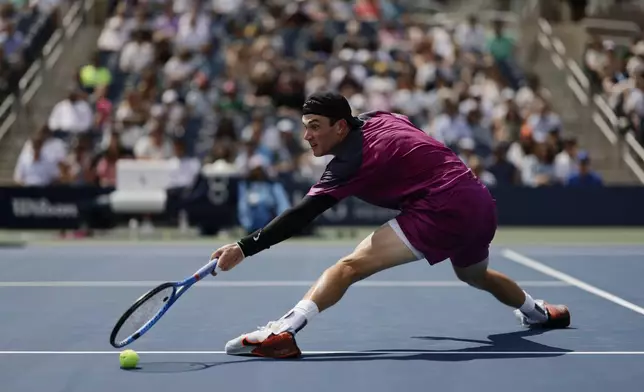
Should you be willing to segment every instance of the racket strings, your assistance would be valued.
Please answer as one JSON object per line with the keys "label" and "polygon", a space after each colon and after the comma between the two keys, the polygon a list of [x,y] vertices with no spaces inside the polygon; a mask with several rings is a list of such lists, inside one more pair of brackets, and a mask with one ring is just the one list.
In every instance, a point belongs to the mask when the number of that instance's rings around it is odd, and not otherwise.
{"label": "racket strings", "polygon": [[173,287],[169,287],[154,294],[133,311],[121,326],[116,336],[116,341],[121,341],[126,339],[134,334],[149,321],[154,318],[157,313],[164,307],[167,301],[171,298],[173,291]]}

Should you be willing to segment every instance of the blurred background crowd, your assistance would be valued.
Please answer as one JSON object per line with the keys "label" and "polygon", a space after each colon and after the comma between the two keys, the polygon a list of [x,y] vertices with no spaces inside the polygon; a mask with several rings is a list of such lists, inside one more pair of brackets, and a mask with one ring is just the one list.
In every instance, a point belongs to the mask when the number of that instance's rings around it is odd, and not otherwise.
{"label": "blurred background crowd", "polygon": [[584,70],[589,79],[593,91],[606,97],[611,108],[620,119],[619,127],[623,131],[632,129],[639,144],[644,144],[644,37],[635,36],[629,44],[619,44],[609,39],[602,40],[599,36],[592,36],[585,49],[583,61]]}
{"label": "blurred background crowd", "polygon": [[69,7],[60,0],[33,0],[25,1],[17,0],[13,1],[0,3],[0,101],[4,100],[8,95],[17,91],[19,79],[24,75],[30,65],[39,55],[45,43],[60,22],[60,15]]}
{"label": "blurred background crowd", "polygon": [[[140,1],[124,0],[111,4],[111,13],[98,40],[94,60],[80,68],[67,96],[54,107],[46,124],[25,144],[16,165],[14,180],[21,184],[40,185],[53,183],[115,185],[116,160],[122,158],[178,160],[179,168],[173,186],[190,186],[202,168],[264,179],[317,181],[329,160],[313,157],[302,139],[300,108],[306,96],[321,89],[333,89],[346,95],[355,111],[385,110],[405,114],[421,129],[448,145],[489,186],[601,186],[602,180],[592,169],[590,155],[577,149],[577,141],[566,132],[537,76],[522,72],[515,60],[515,39],[503,21],[481,22],[473,15],[463,22],[428,25],[413,18],[414,10],[396,0],[295,0],[158,0]],[[596,65],[597,77],[608,88],[608,81],[620,80],[604,66]],[[12,39],[6,40],[4,58],[11,58]],[[591,63],[605,61],[589,54]]]}

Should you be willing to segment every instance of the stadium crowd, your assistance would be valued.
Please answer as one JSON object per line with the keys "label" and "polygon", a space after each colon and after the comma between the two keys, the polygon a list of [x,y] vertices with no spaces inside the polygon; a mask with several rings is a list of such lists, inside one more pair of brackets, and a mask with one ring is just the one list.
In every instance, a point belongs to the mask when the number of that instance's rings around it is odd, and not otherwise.
{"label": "stadium crowd", "polygon": [[614,112],[620,119],[619,127],[621,132],[633,130],[638,141],[644,146],[644,37],[634,37],[630,45],[619,45],[611,40],[603,40],[598,36],[593,36],[585,48],[583,62],[584,69],[589,79],[593,93],[605,96]]}
{"label": "stadium crowd", "polygon": [[301,138],[300,109],[306,95],[321,89],[335,89],[347,97],[356,113],[379,109],[406,114],[417,126],[452,148],[488,186],[538,186],[602,184],[592,172],[588,155],[578,150],[576,139],[568,137],[536,76],[522,74],[515,63],[516,44],[503,22],[483,23],[473,16],[459,24],[427,25],[410,18],[413,13],[392,0],[320,0],[302,1],[216,0],[210,1],[170,0],[166,1],[124,1],[117,3],[99,38],[93,61],[81,68],[68,96],[54,107],[48,122],[26,143],[16,166],[15,181],[27,185],[44,185],[52,183],[114,185],[116,161],[121,158],[178,160],[180,169],[173,186],[189,186],[203,167],[265,178],[317,180],[328,160],[312,156]]}
{"label": "stadium crowd", "polygon": [[4,101],[9,95],[17,93],[19,80],[39,55],[46,42],[51,36],[56,26],[59,22],[61,11],[66,8],[68,1],[58,0],[32,0],[28,1],[18,1],[4,2],[0,4],[0,102]]}

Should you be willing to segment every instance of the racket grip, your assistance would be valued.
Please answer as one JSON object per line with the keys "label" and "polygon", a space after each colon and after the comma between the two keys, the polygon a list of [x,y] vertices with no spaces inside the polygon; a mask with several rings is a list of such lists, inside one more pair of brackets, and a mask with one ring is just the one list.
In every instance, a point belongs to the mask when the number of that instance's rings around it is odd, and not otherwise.
{"label": "racket grip", "polygon": [[198,280],[200,280],[205,277],[212,273],[210,272],[216,271],[217,273],[221,272],[217,264],[218,260],[219,259],[215,258],[205,265],[194,274],[194,277]]}

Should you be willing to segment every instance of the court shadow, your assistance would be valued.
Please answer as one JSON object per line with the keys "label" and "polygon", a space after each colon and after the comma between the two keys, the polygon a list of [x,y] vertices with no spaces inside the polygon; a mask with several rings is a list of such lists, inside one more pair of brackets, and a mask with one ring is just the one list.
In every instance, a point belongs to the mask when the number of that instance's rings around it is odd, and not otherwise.
{"label": "court shadow", "polygon": [[450,341],[481,344],[477,346],[459,349],[445,350],[417,349],[406,349],[378,350],[350,353],[326,353],[305,355],[299,360],[308,361],[360,361],[383,360],[419,360],[449,362],[454,362],[478,360],[530,358],[553,357],[561,356],[573,351],[573,350],[538,343],[524,338],[543,334],[547,330],[525,330],[508,333],[489,335],[487,340],[465,339],[461,338],[437,336],[420,336],[411,338],[426,341]]}
{"label": "court shadow", "polygon": [[187,362],[175,361],[143,362],[139,363],[137,367],[132,369],[124,369],[125,371],[137,373],[181,373],[205,370],[215,367],[226,365],[231,365],[246,362],[251,362],[256,360],[260,360],[260,358],[254,358],[250,359],[212,362],[185,361]]}

